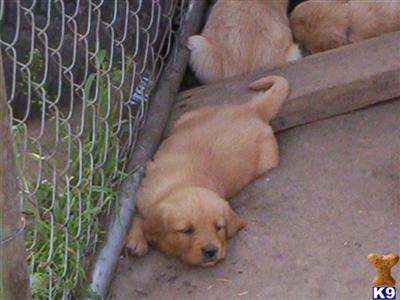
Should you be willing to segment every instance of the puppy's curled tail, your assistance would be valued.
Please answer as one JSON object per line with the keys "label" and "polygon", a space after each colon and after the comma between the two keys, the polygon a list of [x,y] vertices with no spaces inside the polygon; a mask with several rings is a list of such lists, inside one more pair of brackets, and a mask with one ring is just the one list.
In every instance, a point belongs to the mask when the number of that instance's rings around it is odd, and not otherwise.
{"label": "puppy's curled tail", "polygon": [[289,86],[288,81],[284,78],[280,76],[268,76],[259,79],[253,82],[249,85],[249,89],[257,91],[262,90],[262,93],[254,97],[252,101],[248,104],[260,115],[263,120],[269,121],[275,117],[281,108],[284,102],[287,98],[289,93]]}

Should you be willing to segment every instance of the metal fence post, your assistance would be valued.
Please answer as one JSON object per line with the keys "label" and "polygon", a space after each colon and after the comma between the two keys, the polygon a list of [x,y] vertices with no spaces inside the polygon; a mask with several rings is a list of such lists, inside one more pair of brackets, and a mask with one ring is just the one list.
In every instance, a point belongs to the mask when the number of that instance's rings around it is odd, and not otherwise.
{"label": "metal fence post", "polygon": [[7,101],[3,68],[2,56],[0,50],[0,225],[0,275],[2,299],[7,300],[12,300],[16,299],[20,300],[31,299],[26,258],[26,252],[23,235],[24,223],[21,213],[21,206],[18,197],[18,189],[14,158],[13,145],[11,133],[9,111]]}

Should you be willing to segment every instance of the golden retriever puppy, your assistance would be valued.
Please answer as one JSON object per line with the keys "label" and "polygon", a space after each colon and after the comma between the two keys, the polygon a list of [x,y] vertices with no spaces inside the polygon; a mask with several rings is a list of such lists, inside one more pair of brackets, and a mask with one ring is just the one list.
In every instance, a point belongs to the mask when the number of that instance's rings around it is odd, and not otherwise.
{"label": "golden retriever puppy", "polygon": [[204,266],[212,266],[225,257],[225,241],[244,227],[244,223],[230,207],[227,200],[245,187],[250,182],[272,168],[276,167],[279,161],[278,146],[272,128],[267,124],[278,112],[288,94],[288,83],[286,79],[277,76],[263,77],[249,85],[251,89],[261,90],[250,102],[243,104],[234,104],[203,108],[183,115],[176,123],[169,137],[161,144],[152,161],[148,163],[145,177],[142,182],[138,195],[136,206],[137,211],[126,245],[132,255],[144,255],[147,251],[150,243],[166,254],[177,257],[189,264]]}
{"label": "golden retriever puppy", "polygon": [[292,13],[290,17],[291,26],[295,40],[312,53],[319,52],[339,47],[344,45],[390,32],[400,30],[400,0],[333,0],[329,1],[319,0],[309,0],[298,5]]}
{"label": "golden retriever puppy", "polygon": [[190,59],[190,65],[198,78],[205,83],[210,83],[228,77],[245,73],[264,66],[272,66],[300,58],[301,54],[297,45],[293,43],[293,39],[287,15],[288,0],[218,0],[212,9],[206,24],[201,35],[191,36],[188,41],[188,47],[191,52]]}

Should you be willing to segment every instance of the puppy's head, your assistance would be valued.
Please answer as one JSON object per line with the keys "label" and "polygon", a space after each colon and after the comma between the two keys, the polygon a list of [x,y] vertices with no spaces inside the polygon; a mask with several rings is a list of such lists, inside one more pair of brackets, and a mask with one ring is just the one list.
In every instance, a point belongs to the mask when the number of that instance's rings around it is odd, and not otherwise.
{"label": "puppy's head", "polygon": [[178,257],[185,262],[193,265],[197,265],[205,267],[214,265],[225,257],[225,243],[226,239],[234,235],[236,232],[244,227],[244,222],[238,217],[225,200],[221,198],[215,193],[206,189],[193,187],[179,190],[173,192],[157,204],[149,217],[146,221],[145,230],[147,238],[152,244],[167,254]]}

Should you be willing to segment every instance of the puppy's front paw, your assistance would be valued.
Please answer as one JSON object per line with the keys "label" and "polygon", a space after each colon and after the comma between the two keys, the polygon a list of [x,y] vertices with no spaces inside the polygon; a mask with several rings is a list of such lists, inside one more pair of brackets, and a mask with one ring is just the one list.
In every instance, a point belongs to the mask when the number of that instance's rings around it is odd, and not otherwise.
{"label": "puppy's front paw", "polygon": [[126,250],[132,255],[141,256],[145,255],[148,251],[148,244],[143,231],[142,229],[143,221],[140,217],[136,216],[135,215],[131,229],[128,236],[127,235]]}
{"label": "puppy's front paw", "polygon": [[147,241],[143,238],[134,237],[130,236],[128,239],[126,246],[126,248],[131,255],[136,256],[141,256],[145,255],[148,251],[148,245]]}

